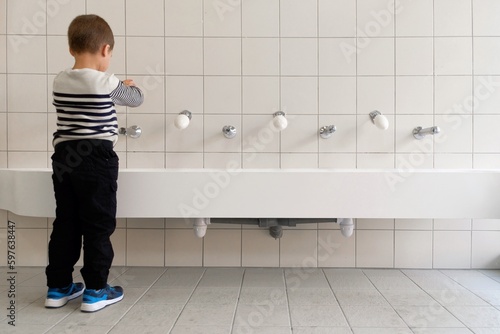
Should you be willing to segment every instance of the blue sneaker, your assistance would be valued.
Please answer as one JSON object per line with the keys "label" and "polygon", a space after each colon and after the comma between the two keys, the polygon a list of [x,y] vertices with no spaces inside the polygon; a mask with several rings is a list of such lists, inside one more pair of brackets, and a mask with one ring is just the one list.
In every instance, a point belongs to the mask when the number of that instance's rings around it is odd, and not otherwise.
{"label": "blue sneaker", "polygon": [[70,285],[64,288],[49,288],[48,290],[47,297],[45,301],[45,308],[58,308],[63,306],[67,304],[69,300],[74,299],[78,297],[83,294],[84,288],[84,283],[71,283]]}
{"label": "blue sneaker", "polygon": [[112,287],[108,285],[103,289],[97,290],[90,289],[86,289],[83,293],[83,300],[81,306],[81,311],[86,312],[94,312],[99,310],[109,305],[113,304],[122,300],[123,298],[123,288],[119,286]]}

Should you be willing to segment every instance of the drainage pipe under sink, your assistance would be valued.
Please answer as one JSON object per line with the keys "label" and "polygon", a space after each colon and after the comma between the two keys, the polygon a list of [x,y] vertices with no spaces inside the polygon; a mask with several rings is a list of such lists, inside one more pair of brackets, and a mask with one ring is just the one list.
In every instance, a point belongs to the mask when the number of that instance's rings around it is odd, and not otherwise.
{"label": "drainage pipe under sink", "polygon": [[349,218],[324,218],[320,219],[308,218],[196,218],[193,224],[195,235],[199,237],[204,237],[206,233],[207,227],[210,223],[229,224],[245,224],[256,225],[269,228],[270,235],[276,239],[281,238],[283,233],[282,228],[284,226],[288,226],[292,227],[298,224],[313,223],[335,223],[339,224],[341,232],[344,237],[349,237],[353,234],[354,226],[353,219]]}

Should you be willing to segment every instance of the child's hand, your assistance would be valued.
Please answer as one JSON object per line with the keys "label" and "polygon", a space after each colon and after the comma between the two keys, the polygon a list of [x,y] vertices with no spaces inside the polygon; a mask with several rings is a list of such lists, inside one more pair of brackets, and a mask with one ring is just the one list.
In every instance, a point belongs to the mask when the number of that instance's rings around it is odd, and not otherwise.
{"label": "child's hand", "polygon": [[128,80],[123,80],[123,84],[127,86],[136,86],[135,82],[131,79],[126,79]]}

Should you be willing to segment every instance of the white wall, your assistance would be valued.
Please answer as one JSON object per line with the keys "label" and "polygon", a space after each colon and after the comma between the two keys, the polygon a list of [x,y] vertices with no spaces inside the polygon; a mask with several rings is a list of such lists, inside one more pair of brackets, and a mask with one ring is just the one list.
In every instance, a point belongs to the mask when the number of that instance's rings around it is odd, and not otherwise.
{"label": "white wall", "polygon": [[[145,90],[147,101],[138,109],[118,108],[120,126],[141,125],[144,134],[139,140],[121,138],[116,148],[123,168],[224,167],[228,161],[237,160],[243,168],[498,168],[500,164],[500,107],[500,25],[495,14],[500,11],[499,0],[401,0],[397,1],[381,0],[106,0],[0,0],[0,46],[0,94],[0,167],[50,167],[51,139],[57,117],[51,103],[51,81],[57,72],[73,65],[66,44],[66,29],[74,15],[93,12],[104,17],[114,29],[116,44],[110,70],[122,78],[132,78]],[[323,224],[286,229],[284,238],[275,242],[266,231],[246,226],[211,226],[205,240],[196,239],[183,221],[122,219],[114,236],[117,265],[287,266],[308,265],[352,267],[471,268],[499,267],[496,246],[500,231],[498,221],[442,221],[358,220],[355,236],[344,240],[333,225]],[[45,265],[46,241],[50,232],[51,220],[18,217],[2,212],[0,217],[4,223],[9,218],[18,222],[19,265]],[[289,127],[283,133],[262,137],[273,112],[284,109],[289,117]],[[418,143],[411,135],[413,127],[438,125],[443,133]],[[388,116],[391,125],[386,132],[373,127],[367,114],[376,109]],[[193,112],[191,127],[181,132],[173,127],[174,117],[185,108]],[[318,137],[319,126],[335,124],[338,130],[329,141]],[[220,135],[222,125],[235,125],[240,133],[231,142]],[[6,222],[0,230],[0,240],[6,236]],[[334,248],[324,247],[325,240],[335,244]]]}

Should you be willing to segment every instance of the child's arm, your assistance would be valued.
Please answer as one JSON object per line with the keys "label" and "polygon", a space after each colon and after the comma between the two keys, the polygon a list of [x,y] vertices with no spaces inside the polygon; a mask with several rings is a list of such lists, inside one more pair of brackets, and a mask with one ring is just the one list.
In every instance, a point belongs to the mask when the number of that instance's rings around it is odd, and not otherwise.
{"label": "child's arm", "polygon": [[120,105],[132,107],[137,107],[141,105],[144,101],[144,97],[143,93],[135,84],[132,80],[124,80],[119,83],[117,88],[112,91],[110,95],[112,99],[115,104]]}

